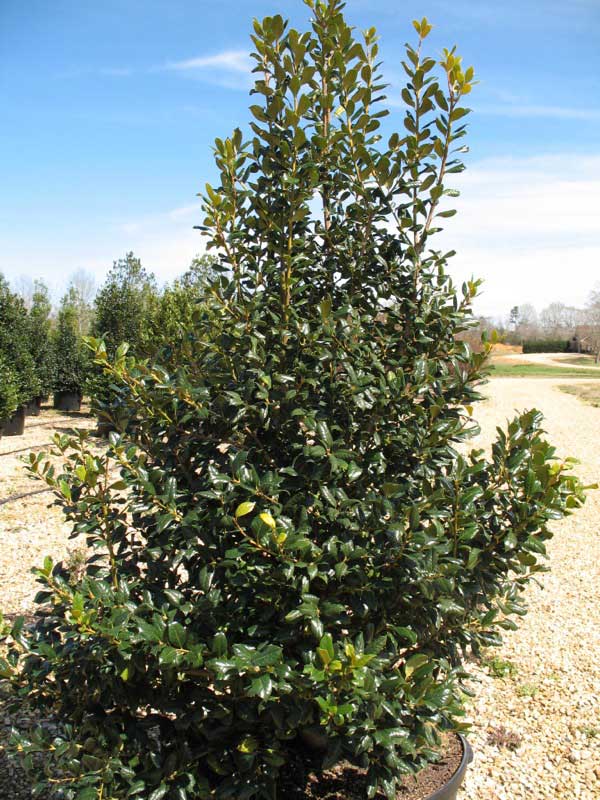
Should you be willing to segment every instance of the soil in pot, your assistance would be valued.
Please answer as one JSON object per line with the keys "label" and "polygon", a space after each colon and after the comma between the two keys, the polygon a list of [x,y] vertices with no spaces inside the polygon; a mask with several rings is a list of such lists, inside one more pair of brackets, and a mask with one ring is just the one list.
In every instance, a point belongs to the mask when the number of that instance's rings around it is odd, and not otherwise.
{"label": "soil in pot", "polygon": [[24,433],[25,421],[25,407],[19,407],[10,418],[0,421],[0,427],[4,436],[19,436]]}
{"label": "soil in pot", "polygon": [[[367,783],[365,771],[344,762],[321,774],[313,770],[314,757],[303,751],[284,783],[281,794],[289,800],[364,800],[367,796]],[[439,762],[429,765],[415,776],[407,776],[402,787],[397,794],[397,800],[453,800],[462,781],[471,753],[463,747],[461,738],[454,734],[445,734],[442,738],[442,756]],[[384,794],[378,794],[375,800],[384,800]]]}
{"label": "soil in pot", "polygon": [[79,411],[81,407],[82,398],[81,394],[74,392],[66,392],[62,391],[54,393],[54,408],[63,411]]}

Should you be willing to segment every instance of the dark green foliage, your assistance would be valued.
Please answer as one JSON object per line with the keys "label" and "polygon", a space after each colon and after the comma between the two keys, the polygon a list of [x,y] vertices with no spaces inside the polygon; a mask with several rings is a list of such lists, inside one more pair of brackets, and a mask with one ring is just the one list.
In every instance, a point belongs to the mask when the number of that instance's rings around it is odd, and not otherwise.
{"label": "dark green foliage", "polygon": [[216,276],[214,269],[219,260],[215,257],[205,255],[194,260],[190,268],[179,278],[164,288],[155,304],[151,317],[147,322],[148,328],[148,342],[146,355],[165,364],[175,366],[179,363],[186,363],[191,358],[196,337],[195,330],[197,317],[206,311],[206,292]]}
{"label": "dark green foliage", "polygon": [[[148,355],[154,351],[149,322],[156,310],[158,299],[155,278],[144,269],[139,259],[130,251],[124,258],[115,262],[106,279],[96,296],[95,303],[95,315],[92,332],[95,337],[103,339],[108,354],[111,359],[121,344],[126,343],[137,356]],[[91,397],[93,409],[101,419],[105,419],[108,413],[117,414],[120,404],[119,394],[104,377],[100,369],[92,369],[85,389]]]}
{"label": "dark green foliage", "polygon": [[83,394],[90,366],[90,360],[81,338],[78,333],[78,324],[77,307],[73,304],[74,294],[69,292],[63,297],[58,316],[56,330],[54,334],[54,354],[55,366],[53,388],[55,392],[70,392]]}
{"label": "dark green foliage", "polygon": [[17,391],[17,405],[21,406],[40,395],[41,385],[31,352],[29,336],[30,332],[28,316],[23,299],[9,289],[9,285],[0,273],[0,356],[11,371],[16,381]]}
{"label": "dark green foliage", "polygon": [[29,348],[35,364],[36,373],[40,386],[39,394],[44,397],[52,391],[54,380],[54,356],[52,342],[52,330],[51,319],[52,305],[49,297],[47,285],[40,281],[35,281],[31,307],[28,316],[28,334]]}
{"label": "dark green foliage", "polygon": [[124,258],[115,262],[97,296],[95,302],[95,317],[92,329],[93,335],[104,340],[108,354],[112,359],[118,347],[126,341],[136,354],[144,353],[147,342],[147,322],[156,303],[157,290],[154,277],[145,270],[140,261],[130,251]]}
{"label": "dark green foliage", "polygon": [[28,632],[17,622],[3,668],[17,695],[27,696],[55,726],[38,727],[20,741],[24,751],[47,750],[53,784],[39,784],[43,797],[169,800],[280,798],[279,778],[307,744],[323,748],[323,767],[345,758],[368,769],[371,798],[379,786],[392,799],[400,777],[435,757],[439,730],[461,726],[463,655],[494,643],[524,610],[520,592],[540,570],[550,523],[583,501],[583,490],[543,437],[539,413],[525,412],[499,433],[490,455],[466,450],[486,352],[475,355],[457,336],[470,326],[475,282],[457,292],[446,273],[447,255],[432,249],[431,235],[451,212],[441,201],[453,195],[446,177],[463,169],[459,154],[473,70],[463,70],[453,50],[438,64],[421,51],[430,25],[416,22],[419,46],[407,48],[404,132],[381,141],[382,91],[374,30],[360,44],[343,19],[339,0],[324,4],[308,1],[315,20],[307,34],[289,30],[279,15],[255,24],[257,75],[251,139],[246,142],[240,131],[215,143],[219,182],[206,190],[204,229],[222,267],[195,322],[194,347],[176,370],[138,361],[120,347],[109,361],[100,341],[96,356],[135,423],[100,455],[85,437],[55,439],[56,455],[67,457],[61,475],[34,454],[30,469],[53,487],[67,517],[93,550],[81,579],[49,560],[38,573],[44,617]]}
{"label": "dark green foliage", "polygon": [[523,343],[523,353],[541,353],[564,352],[569,352],[570,348],[570,344],[569,340],[561,339],[544,339],[542,340],[525,340]]}
{"label": "dark green foliage", "polygon": [[1,353],[0,355],[0,426],[3,420],[10,418],[18,406],[18,388],[17,377],[12,369],[5,361]]}

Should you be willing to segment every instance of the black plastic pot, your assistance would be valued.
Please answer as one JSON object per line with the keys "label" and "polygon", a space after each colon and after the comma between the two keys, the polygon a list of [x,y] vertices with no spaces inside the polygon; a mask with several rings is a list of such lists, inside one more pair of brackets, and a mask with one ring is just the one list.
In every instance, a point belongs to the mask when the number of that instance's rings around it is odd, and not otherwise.
{"label": "black plastic pot", "polygon": [[473,752],[471,747],[466,738],[459,734],[463,750],[463,756],[459,768],[448,782],[433,793],[422,799],[425,800],[455,800],[459,789],[463,782],[467,768],[473,759]]}
{"label": "black plastic pot", "polygon": [[110,433],[117,430],[116,426],[110,421],[106,420],[98,419],[97,426],[97,434],[107,439]]}
{"label": "black plastic pot", "polygon": [[82,397],[81,393],[75,392],[60,391],[54,393],[54,408],[63,411],[72,412],[79,411],[81,407]]}
{"label": "black plastic pot", "polygon": [[[463,751],[463,755],[459,767],[451,778],[442,786],[430,795],[423,796],[422,800],[456,800],[457,794],[464,780],[467,768],[473,759],[473,752],[469,743],[463,735],[457,734],[460,740]],[[304,743],[309,749],[323,752],[326,748],[326,739],[321,732],[313,728],[309,728],[302,731],[301,736]]]}
{"label": "black plastic pot", "polygon": [[10,418],[0,421],[0,428],[3,436],[18,436],[23,435],[25,424],[25,407],[23,406],[18,408]]}
{"label": "black plastic pot", "polygon": [[41,412],[42,397],[36,397],[29,401],[25,406],[25,411],[26,415],[31,416],[39,416]]}

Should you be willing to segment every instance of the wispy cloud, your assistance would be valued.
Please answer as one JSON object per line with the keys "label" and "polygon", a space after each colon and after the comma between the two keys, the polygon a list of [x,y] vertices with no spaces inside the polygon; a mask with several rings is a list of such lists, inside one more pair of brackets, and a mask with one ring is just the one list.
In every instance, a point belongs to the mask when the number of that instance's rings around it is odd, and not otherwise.
{"label": "wispy cloud", "polygon": [[[507,94],[500,102],[487,103],[472,102],[474,113],[489,116],[498,116],[510,118],[535,118],[594,121],[600,121],[600,108],[580,108],[569,106],[562,106],[547,104],[534,104],[514,98]],[[395,80],[391,80],[387,92],[387,97],[384,104],[392,108],[408,109],[400,95],[400,90]]]}
{"label": "wispy cloud", "polygon": [[168,217],[174,221],[181,220],[186,220],[199,214],[201,209],[201,205],[200,200],[192,204],[176,208],[168,212]]}
{"label": "wispy cloud", "polygon": [[550,105],[522,104],[496,104],[492,105],[478,105],[476,109],[477,113],[489,115],[523,118],[545,118],[591,120],[600,120],[600,109],[593,108],[589,109]]}
{"label": "wispy cloud", "polygon": [[501,4],[494,0],[432,0],[432,18],[439,11],[451,19],[459,20],[463,30],[465,24],[473,26],[487,23],[492,24],[498,29],[530,29],[532,33],[551,28],[570,31],[589,29],[590,24],[598,24],[598,0],[546,0],[542,3],[538,2],[523,2],[523,0],[506,0]]}
{"label": "wispy cloud", "polygon": [[[236,89],[246,89],[250,82],[253,63],[246,50],[230,50],[208,55],[195,57],[188,59],[168,62],[158,66],[149,67],[141,70],[142,73],[172,72],[191,78],[199,78],[211,83]],[[76,78],[84,76],[95,76],[115,78],[128,77],[140,72],[129,67],[113,67],[109,66],[97,68],[75,68],[61,72],[56,76],[62,78]]]}
{"label": "wispy cloud", "polygon": [[171,231],[175,228],[192,230],[195,221],[199,219],[201,213],[202,205],[200,200],[196,200],[194,203],[164,211],[160,211],[132,220],[118,223],[116,229],[121,232],[127,234],[150,233],[156,234],[157,231],[167,229]]}
{"label": "wispy cloud", "polygon": [[172,71],[187,72],[199,70],[216,69],[220,69],[230,72],[241,73],[245,74],[251,71],[252,65],[251,59],[246,51],[240,50],[228,50],[209,56],[202,56],[174,62],[168,62],[162,69]]}
{"label": "wispy cloud", "polygon": [[506,313],[512,305],[530,301],[539,310],[556,299],[577,306],[583,305],[589,292],[597,281],[600,261],[600,238],[598,234],[598,219],[600,215],[600,154],[590,154],[586,156],[566,153],[525,158],[495,158],[473,164],[452,183],[463,195],[452,204],[460,213],[445,226],[441,239],[446,247],[456,249],[459,254],[451,261],[451,271],[460,281],[473,275],[484,278],[483,295],[476,305],[479,312],[494,315]]}
{"label": "wispy cloud", "polygon": [[133,250],[146,266],[154,271],[160,281],[170,280],[185,271],[194,257],[205,249],[204,239],[194,227],[203,221],[201,200],[197,198],[194,202],[170,209],[165,209],[123,222],[118,222],[107,236],[110,243],[110,253]]}
{"label": "wispy cloud", "polygon": [[225,50],[215,54],[200,56],[184,60],[169,62],[156,69],[160,71],[172,72],[188,78],[198,79],[219,86],[235,90],[247,90],[251,84],[251,72],[253,64],[251,59],[245,50]]}
{"label": "wispy cloud", "polygon": [[[600,107],[579,107],[553,104],[549,103],[532,103],[525,94],[516,94],[501,87],[490,85],[484,85],[481,101],[478,93],[470,104],[476,114],[517,118],[538,118],[595,121],[600,121]],[[405,79],[403,75],[393,70],[386,70],[385,77],[389,85],[386,90],[387,98],[385,102],[388,107],[406,109],[407,107],[401,96],[401,89],[404,85]]]}

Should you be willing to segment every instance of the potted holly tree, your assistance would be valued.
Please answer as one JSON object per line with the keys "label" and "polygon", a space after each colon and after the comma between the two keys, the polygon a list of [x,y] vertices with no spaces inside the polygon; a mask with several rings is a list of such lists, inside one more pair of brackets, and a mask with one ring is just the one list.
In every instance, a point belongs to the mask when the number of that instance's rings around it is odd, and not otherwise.
{"label": "potted holly tree", "polygon": [[18,386],[17,379],[13,371],[0,355],[0,437],[2,436],[4,426],[9,423],[18,407]]}
{"label": "potted holly tree", "polygon": [[52,390],[54,371],[54,359],[51,318],[52,307],[47,286],[41,281],[35,281],[31,306],[28,312],[28,333],[29,349],[35,365],[36,374],[39,384],[38,394],[30,400],[26,407],[26,413],[35,416],[40,416],[42,403],[47,398]]}
{"label": "potted holly tree", "polygon": [[255,99],[248,138],[239,130],[214,144],[218,180],[205,191],[203,232],[221,268],[203,297],[186,360],[168,367],[133,358],[121,346],[109,360],[99,340],[96,358],[135,416],[136,426],[111,434],[106,451],[90,447],[86,436],[56,438],[55,455],[66,457],[63,472],[44,469],[44,455],[32,454],[30,470],[51,485],[75,533],[87,540],[90,554],[83,576],[49,560],[40,568],[39,618],[29,629],[15,623],[2,670],[14,693],[35,705],[44,721],[13,740],[22,752],[46,752],[38,790],[44,797],[251,800],[334,797],[454,797],[470,755],[462,734],[464,655],[494,643],[522,609],[520,593],[539,568],[549,524],[582,501],[583,489],[543,438],[539,412],[524,412],[499,433],[490,455],[466,451],[486,353],[474,354],[458,335],[470,326],[474,281],[457,291],[445,270],[449,255],[435,248],[434,234],[449,216],[450,177],[462,170],[465,105],[474,77],[452,49],[439,62],[425,54],[428,21],[415,22],[417,43],[406,50],[401,131],[382,138],[385,110],[374,29],[359,39],[344,19],[342,2],[306,0],[313,16],[309,30],[299,33],[277,15],[254,23]]}
{"label": "potted holly tree", "polygon": [[86,380],[87,354],[78,332],[77,319],[77,311],[71,300],[71,295],[67,292],[61,303],[54,338],[53,356],[54,362],[54,407],[60,410],[70,412],[79,411],[81,407],[84,385]]}
{"label": "potted holly tree", "polygon": [[[154,276],[143,267],[141,261],[131,252],[127,252],[124,258],[115,261],[95,299],[95,315],[92,332],[95,337],[102,338],[109,358],[114,358],[117,348],[126,343],[133,353],[142,358],[154,350],[153,333],[151,321],[156,311],[158,300],[158,290]],[[87,384],[92,413],[98,418],[97,430],[99,434],[107,437],[112,430],[119,430],[128,424],[121,391],[104,374],[101,368],[91,368]]]}
{"label": "potted holly tree", "polygon": [[4,435],[23,435],[25,420],[25,407],[40,393],[40,383],[30,348],[27,311],[23,299],[11,290],[5,278],[0,274],[0,358],[11,377],[6,379],[7,383],[4,390],[12,397],[12,385],[16,390],[16,406],[9,415],[5,410],[5,416],[0,416]]}

